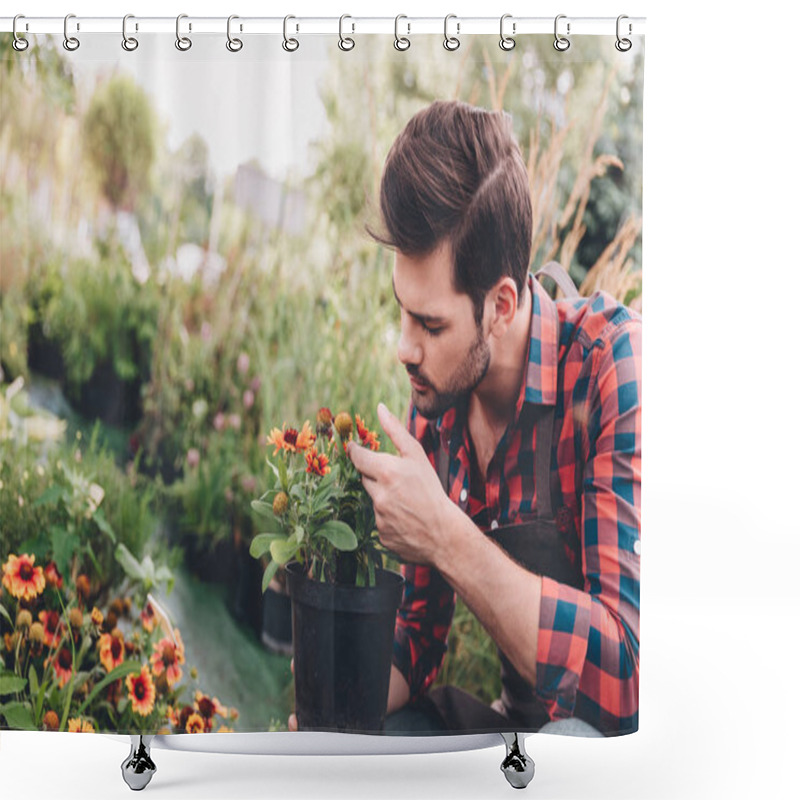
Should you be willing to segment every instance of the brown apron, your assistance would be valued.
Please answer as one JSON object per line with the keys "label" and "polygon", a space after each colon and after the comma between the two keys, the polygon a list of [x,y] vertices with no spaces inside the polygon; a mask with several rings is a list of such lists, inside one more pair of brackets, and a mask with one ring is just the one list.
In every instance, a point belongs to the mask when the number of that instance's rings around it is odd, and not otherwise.
{"label": "brown apron", "polygon": [[[537,406],[525,405],[522,412],[536,414],[536,443],[534,467],[536,502],[534,519],[518,524],[511,524],[487,530],[484,534],[492,539],[513,559],[529,571],[579,589],[584,589],[584,578],[580,558],[571,560],[563,535],[559,531],[553,512],[551,496],[551,465],[555,418],[555,406]],[[541,703],[537,699],[530,684],[523,678],[503,652],[498,650],[501,664],[502,693],[500,698],[502,711],[485,705],[467,693],[452,686],[439,687],[428,693],[428,700],[435,708],[446,730],[474,731],[505,730],[510,723],[515,730],[537,730],[550,719]],[[537,273],[552,276],[569,297],[578,293],[560,266],[551,263]],[[440,447],[437,456],[438,474],[444,490],[449,495],[449,473],[450,455],[446,447]],[[520,608],[520,625],[526,624],[526,610]],[[568,285],[558,278],[566,278]]]}

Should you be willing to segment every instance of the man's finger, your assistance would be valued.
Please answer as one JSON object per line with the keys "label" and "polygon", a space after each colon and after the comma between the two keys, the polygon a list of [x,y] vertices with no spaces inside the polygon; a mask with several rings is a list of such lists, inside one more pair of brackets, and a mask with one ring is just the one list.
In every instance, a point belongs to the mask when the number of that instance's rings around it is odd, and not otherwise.
{"label": "man's finger", "polygon": [[398,418],[393,415],[383,403],[379,403],[377,410],[380,424],[395,446],[399,454],[403,456],[410,456],[416,452],[417,442]]}
{"label": "man's finger", "polygon": [[297,718],[295,714],[290,714],[288,720],[288,730],[294,732],[298,731],[298,725]]}

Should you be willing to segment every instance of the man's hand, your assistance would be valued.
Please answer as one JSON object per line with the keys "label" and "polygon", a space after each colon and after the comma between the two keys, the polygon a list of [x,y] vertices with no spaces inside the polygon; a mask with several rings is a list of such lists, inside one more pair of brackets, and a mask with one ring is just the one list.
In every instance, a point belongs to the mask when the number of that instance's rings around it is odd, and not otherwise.
{"label": "man's hand", "polygon": [[446,518],[453,508],[423,448],[396,417],[381,403],[378,407],[378,417],[382,427],[397,449],[398,455],[374,452],[352,442],[348,447],[348,453],[354,465],[362,475],[363,485],[372,498],[381,542],[403,561],[436,566],[440,553],[446,552],[445,539],[447,531]]}

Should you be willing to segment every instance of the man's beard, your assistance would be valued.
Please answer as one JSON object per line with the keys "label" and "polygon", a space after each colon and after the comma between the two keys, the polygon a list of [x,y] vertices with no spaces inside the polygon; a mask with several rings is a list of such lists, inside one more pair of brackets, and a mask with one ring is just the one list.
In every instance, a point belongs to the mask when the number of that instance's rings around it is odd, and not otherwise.
{"label": "man's beard", "polygon": [[444,387],[439,389],[424,377],[419,375],[416,367],[407,367],[408,374],[426,385],[426,392],[422,393],[412,387],[412,401],[421,415],[427,419],[437,419],[448,409],[474,390],[480,383],[488,371],[490,363],[490,348],[480,329],[476,328],[476,335],[466,355]]}

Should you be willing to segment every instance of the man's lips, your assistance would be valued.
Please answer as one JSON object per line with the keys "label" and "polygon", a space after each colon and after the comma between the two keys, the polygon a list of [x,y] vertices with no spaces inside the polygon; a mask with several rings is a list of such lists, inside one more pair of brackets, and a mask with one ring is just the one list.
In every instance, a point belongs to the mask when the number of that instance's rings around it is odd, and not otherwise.
{"label": "man's lips", "polygon": [[428,384],[418,380],[418,379],[410,375],[409,374],[409,379],[412,387],[419,391],[423,391],[428,388]]}

